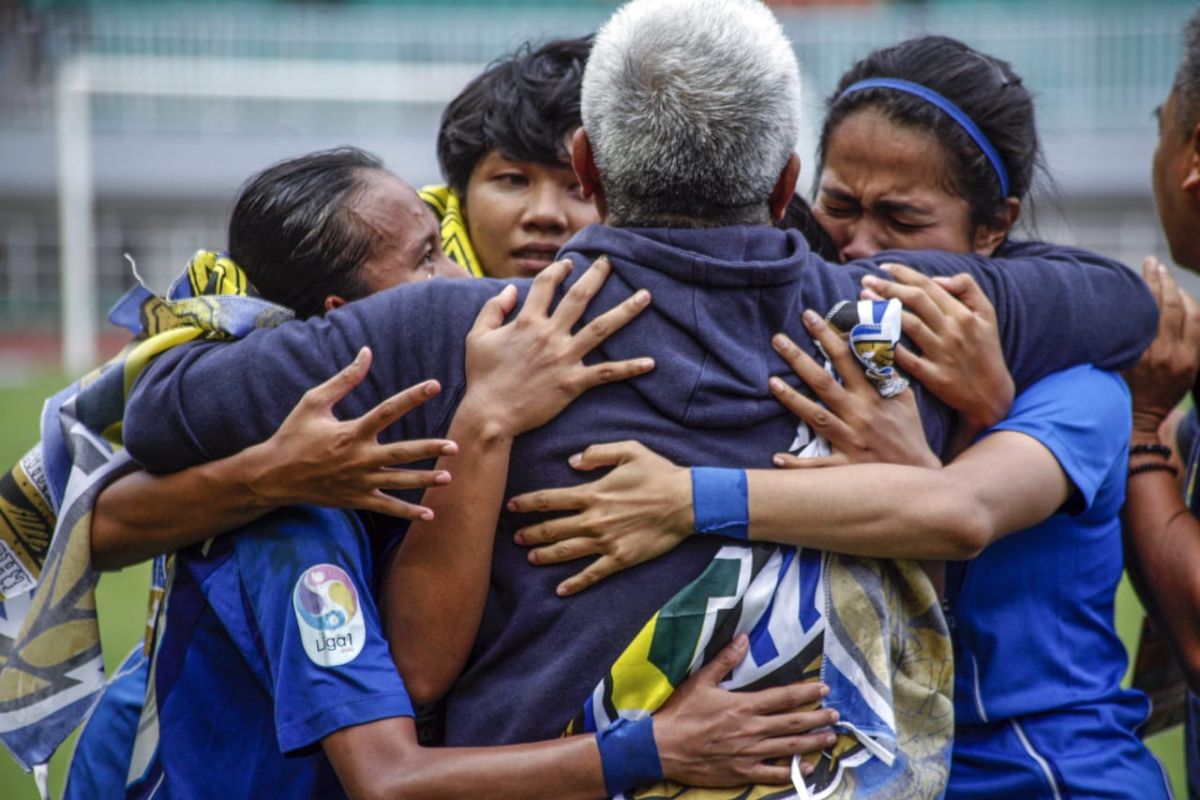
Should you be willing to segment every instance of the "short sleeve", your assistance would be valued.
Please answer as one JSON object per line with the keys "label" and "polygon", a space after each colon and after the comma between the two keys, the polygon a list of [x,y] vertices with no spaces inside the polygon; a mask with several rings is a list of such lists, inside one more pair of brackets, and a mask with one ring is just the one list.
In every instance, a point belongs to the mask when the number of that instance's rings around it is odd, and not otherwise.
{"label": "short sleeve", "polygon": [[1082,507],[1072,510],[1081,511],[1090,508],[1100,488],[1118,460],[1126,459],[1131,426],[1130,394],[1119,375],[1083,365],[1055,373],[1039,380],[1017,396],[1008,417],[993,427],[989,432],[1005,430],[1023,433],[1040,442],[1052,453],[1079,493]]}
{"label": "short sleeve", "polygon": [[237,587],[208,592],[209,601],[272,696],[278,745],[284,754],[310,747],[338,729],[391,717],[414,715],[411,700],[393,662],[370,589],[371,555],[365,531],[354,513],[336,509],[297,507],[280,510],[239,531],[235,539],[235,557],[239,578]]}

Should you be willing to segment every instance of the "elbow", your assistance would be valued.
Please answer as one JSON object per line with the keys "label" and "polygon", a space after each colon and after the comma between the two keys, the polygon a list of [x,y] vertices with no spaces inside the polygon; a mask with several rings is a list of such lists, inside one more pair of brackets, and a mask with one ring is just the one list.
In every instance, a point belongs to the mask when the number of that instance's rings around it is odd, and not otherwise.
{"label": "elbow", "polygon": [[[441,699],[449,689],[456,675],[440,675],[436,665],[422,664],[414,655],[409,647],[409,652],[403,652],[405,648],[393,646],[390,647],[393,661],[404,682],[405,688],[413,704],[418,707],[431,704]],[[389,642],[402,642],[408,640],[402,635],[393,630],[387,630]]]}
{"label": "elbow", "polygon": [[[405,687],[414,705],[419,706],[429,705],[439,700],[449,690],[449,681],[441,681],[423,676],[417,676],[412,679],[405,677]],[[405,668],[401,667],[400,671],[402,675],[406,674]],[[410,673],[413,671],[410,667],[406,672]]]}
{"label": "elbow", "polygon": [[1186,657],[1181,665],[1189,690],[1194,694],[1200,695],[1200,648],[1197,648]]}
{"label": "elbow", "polygon": [[935,555],[946,560],[970,560],[978,556],[993,540],[996,532],[991,517],[984,508],[966,506],[949,515],[940,537],[945,546],[945,551]]}
{"label": "elbow", "polygon": [[113,527],[115,523],[110,514],[106,512],[104,503],[105,493],[101,491],[92,514],[90,530],[90,545],[91,565],[94,570],[102,572],[116,571],[130,564],[121,557],[121,551],[117,546],[118,536]]}

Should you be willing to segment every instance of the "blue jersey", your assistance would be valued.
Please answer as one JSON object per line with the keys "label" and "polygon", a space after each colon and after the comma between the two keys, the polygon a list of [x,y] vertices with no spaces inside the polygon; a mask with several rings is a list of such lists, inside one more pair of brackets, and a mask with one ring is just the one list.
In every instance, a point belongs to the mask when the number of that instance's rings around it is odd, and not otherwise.
{"label": "blue jersey", "polygon": [[1119,512],[1124,500],[1130,423],[1130,397],[1120,377],[1091,367],[1077,367],[1042,379],[1017,397],[1009,417],[991,430],[1020,432],[1037,440],[1053,454],[1075,490],[1065,506],[1042,523],[994,542],[966,567],[960,583],[950,580],[949,593],[955,618],[956,674],[955,700],[956,734],[948,797],[1166,797],[1160,766],[1135,734],[1150,709],[1144,694],[1119,688],[1126,668],[1126,653],[1114,629],[1114,595],[1124,566]]}
{"label": "blue jersey", "polygon": [[164,621],[152,659],[151,679],[131,765],[128,798],[338,797],[343,792],[320,746],[321,739],[341,728],[413,713],[411,702],[391,658],[370,591],[373,559],[366,532],[356,514],[332,509],[297,507],[278,511],[236,532],[180,553],[164,605]]}

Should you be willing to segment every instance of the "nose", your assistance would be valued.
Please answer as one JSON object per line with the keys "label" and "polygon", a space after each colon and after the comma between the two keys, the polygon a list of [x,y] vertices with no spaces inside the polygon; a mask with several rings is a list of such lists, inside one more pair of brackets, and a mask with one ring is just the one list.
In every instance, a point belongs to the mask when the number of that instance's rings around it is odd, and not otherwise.
{"label": "nose", "polygon": [[537,181],[528,197],[528,201],[522,217],[522,226],[540,231],[555,233],[565,232],[568,224],[567,213],[567,195],[554,181]]}
{"label": "nose", "polygon": [[880,243],[880,239],[873,225],[861,220],[849,229],[850,238],[839,250],[840,261],[845,262],[872,256],[884,249]]}

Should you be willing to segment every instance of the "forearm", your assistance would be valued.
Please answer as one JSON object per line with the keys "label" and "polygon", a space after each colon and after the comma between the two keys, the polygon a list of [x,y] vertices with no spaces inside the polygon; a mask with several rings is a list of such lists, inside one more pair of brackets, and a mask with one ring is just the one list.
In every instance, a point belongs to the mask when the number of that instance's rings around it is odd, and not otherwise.
{"label": "forearm", "polygon": [[[1200,522],[1191,513],[1180,496],[1177,483],[1169,471],[1155,470],[1132,475],[1127,483],[1127,496],[1123,516],[1127,563],[1141,598],[1170,642],[1193,690],[1200,691]],[[1159,440],[1152,434],[1135,435],[1134,443],[1155,444]],[[1133,460],[1134,465],[1154,461],[1153,457]]]}
{"label": "forearm", "polygon": [[[856,555],[889,558],[960,559],[972,557],[995,534],[988,518],[970,498],[955,496],[962,492],[945,470],[882,464],[867,464],[819,469],[783,471],[748,470],[749,538]],[[861,495],[848,493],[847,486],[865,487]]]}
{"label": "forearm", "polygon": [[459,444],[459,455],[438,460],[437,470],[451,470],[454,480],[447,486],[427,489],[422,501],[435,515],[433,520],[413,522],[389,569],[385,589],[385,619],[395,663],[416,703],[432,702],[446,692],[460,672],[474,642],[488,591],[494,538],[507,475],[512,437],[490,421],[485,405],[473,403],[468,396],[455,415],[447,437]]}
{"label": "forearm", "polygon": [[606,795],[601,763],[594,736],[578,736],[531,744],[484,748],[422,748],[417,744],[412,719],[396,718],[338,731],[321,742],[350,798],[391,798],[444,800],[475,798],[481,796],[537,800],[548,797],[571,799],[600,798]]}
{"label": "forearm", "polygon": [[241,526],[263,515],[276,505],[255,491],[253,485],[261,454],[261,448],[252,448],[227,458],[174,473],[155,476],[141,470],[125,476],[104,489],[98,497],[92,518],[91,541],[93,566],[101,570],[118,569],[158,555],[180,549]]}
{"label": "forearm", "polygon": [[[1057,510],[1067,498],[1071,487],[1053,455],[1037,441],[1020,433],[1001,431],[988,436],[945,467],[934,469],[884,464],[866,464],[807,470],[752,471],[748,472],[749,537],[877,558],[964,559],[972,557],[997,538],[1037,523]],[[1023,503],[1012,503],[1012,497],[1023,497]]]}

